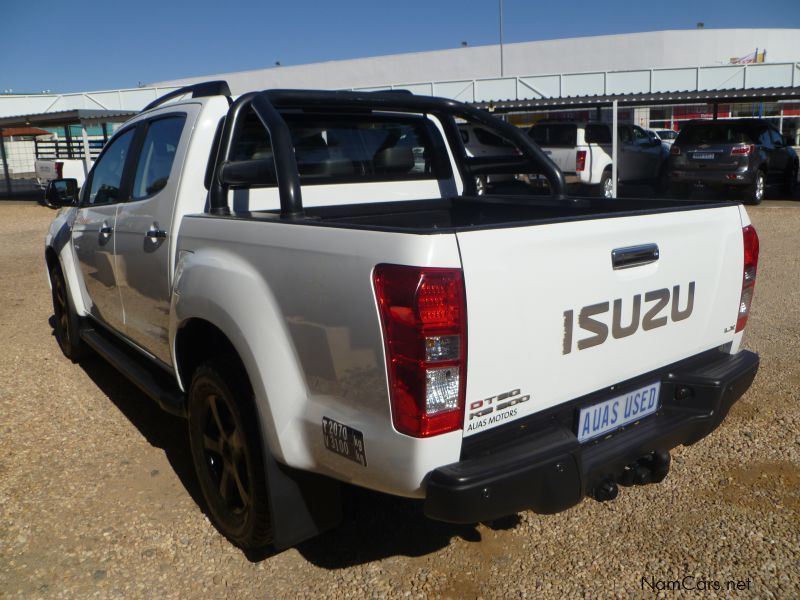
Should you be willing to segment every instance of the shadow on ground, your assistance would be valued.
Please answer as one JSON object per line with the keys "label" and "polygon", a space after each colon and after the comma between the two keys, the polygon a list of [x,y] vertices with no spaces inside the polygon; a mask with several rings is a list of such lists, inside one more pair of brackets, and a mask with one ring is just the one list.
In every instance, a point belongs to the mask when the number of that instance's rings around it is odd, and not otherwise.
{"label": "shadow on ground", "polygon": [[[475,542],[481,541],[481,535],[476,525],[455,525],[431,520],[424,516],[422,502],[383,494],[352,486],[342,485],[344,516],[341,524],[332,530],[300,544],[297,549],[306,560],[321,568],[340,569],[393,556],[423,556],[447,546],[454,537]],[[163,450],[169,463],[186,490],[201,510],[208,515],[207,507],[195,475],[189,443],[186,421],[162,411],[157,405],[108,363],[98,356],[90,356],[79,363],[82,369],[119,410],[139,431],[151,445]],[[521,521],[517,515],[486,523],[492,530],[513,529]],[[273,550],[260,553],[246,553],[247,558],[255,563],[275,555]],[[54,325],[54,317],[50,317],[50,325]]]}

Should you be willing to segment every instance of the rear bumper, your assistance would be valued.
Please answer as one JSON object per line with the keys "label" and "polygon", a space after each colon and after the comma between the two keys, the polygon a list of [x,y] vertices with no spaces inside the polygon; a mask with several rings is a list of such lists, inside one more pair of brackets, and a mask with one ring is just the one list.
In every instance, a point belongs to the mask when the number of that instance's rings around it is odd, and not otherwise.
{"label": "rear bumper", "polygon": [[717,171],[705,170],[676,170],[670,171],[669,178],[672,183],[680,183],[692,185],[697,184],[716,187],[742,185],[740,186],[751,185],[754,179],[754,171],[749,169],[739,170],[721,170]]}
{"label": "rear bumper", "polygon": [[541,513],[555,513],[573,506],[602,482],[619,477],[625,468],[647,453],[668,451],[676,446],[693,444],[713,431],[723,420],[731,407],[751,385],[759,365],[759,356],[747,350],[733,355],[716,352],[706,353],[635,380],[606,393],[594,394],[570,404],[570,410],[577,415],[577,409],[635,388],[643,380],[661,380],[661,407],[658,412],[601,440],[579,444],[573,427],[555,416],[530,425],[531,431],[504,444],[495,445],[459,462],[436,469],[429,475],[424,513],[430,518],[455,523],[473,523],[497,518],[528,509]]}

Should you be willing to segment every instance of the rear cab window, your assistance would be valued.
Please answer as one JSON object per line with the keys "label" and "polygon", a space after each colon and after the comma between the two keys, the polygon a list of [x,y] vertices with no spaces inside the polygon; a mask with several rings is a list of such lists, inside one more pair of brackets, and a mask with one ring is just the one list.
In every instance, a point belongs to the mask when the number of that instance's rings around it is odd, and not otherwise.
{"label": "rear cab window", "polygon": [[529,130],[529,134],[535,142],[541,146],[557,146],[568,147],[577,145],[577,125],[573,123],[548,123],[546,124],[536,124]]}
{"label": "rear cab window", "polygon": [[689,123],[680,133],[676,141],[683,145],[720,144],[730,144],[753,143],[753,138],[747,128],[740,124],[734,123],[715,122]]}
{"label": "rear cab window", "polygon": [[[338,183],[353,183],[410,180],[428,180],[452,178],[452,169],[439,133],[429,119],[414,115],[385,115],[373,114],[333,115],[298,113],[283,114],[291,133],[302,186]],[[268,133],[252,110],[247,116],[240,134],[233,148],[232,157],[233,161],[269,159],[273,156]]]}
{"label": "rear cab window", "polygon": [[610,129],[607,125],[594,123],[596,124],[587,124],[585,131],[585,140],[587,144],[595,143],[600,144],[611,144],[612,142]]}

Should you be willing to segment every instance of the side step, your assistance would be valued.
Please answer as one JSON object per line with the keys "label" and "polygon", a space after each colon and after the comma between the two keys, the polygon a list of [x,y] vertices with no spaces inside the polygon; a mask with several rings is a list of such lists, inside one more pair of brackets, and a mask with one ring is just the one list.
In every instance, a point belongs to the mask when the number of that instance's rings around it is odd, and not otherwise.
{"label": "side step", "polygon": [[152,372],[159,367],[150,368],[145,364],[144,360],[135,355],[133,350],[127,350],[118,342],[92,328],[85,328],[81,330],[81,338],[96,352],[124,375],[143,392],[153,399],[162,409],[171,414],[181,417],[187,417],[185,398],[175,386],[170,387],[167,376],[160,377]]}

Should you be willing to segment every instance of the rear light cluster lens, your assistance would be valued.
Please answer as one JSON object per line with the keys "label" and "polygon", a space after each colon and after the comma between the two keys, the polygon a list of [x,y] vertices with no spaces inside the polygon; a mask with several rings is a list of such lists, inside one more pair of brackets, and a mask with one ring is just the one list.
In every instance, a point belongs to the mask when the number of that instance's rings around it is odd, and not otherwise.
{"label": "rear light cluster lens", "polygon": [[757,269],[759,250],[759,239],[755,229],[752,225],[748,225],[743,230],[743,246],[744,260],[742,286],[737,322],[735,331],[738,332],[743,330],[747,322],[750,312],[754,291]]}
{"label": "rear light cluster lens", "polygon": [[744,145],[736,146],[731,149],[731,156],[743,156],[750,155],[754,150],[754,145],[750,144],[748,145]]}
{"label": "rear light cluster lens", "polygon": [[584,171],[586,163],[586,159],[587,153],[585,150],[578,150],[576,153],[576,171],[579,172]]}
{"label": "rear light cluster lens", "polygon": [[394,428],[399,432],[416,437],[427,437],[460,429],[463,423],[466,369],[466,305],[462,271],[458,269],[421,268],[398,265],[381,264],[374,269],[373,281],[382,322]]}
{"label": "rear light cluster lens", "polygon": [[680,147],[673,143],[671,147],[670,148],[670,154],[673,155],[677,156],[681,154],[681,151]]}
{"label": "rear light cluster lens", "polygon": [[56,161],[55,163],[56,179],[63,179],[63,169],[64,163],[60,161]]}

